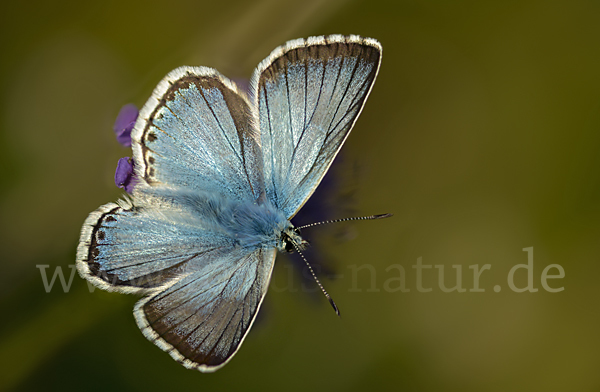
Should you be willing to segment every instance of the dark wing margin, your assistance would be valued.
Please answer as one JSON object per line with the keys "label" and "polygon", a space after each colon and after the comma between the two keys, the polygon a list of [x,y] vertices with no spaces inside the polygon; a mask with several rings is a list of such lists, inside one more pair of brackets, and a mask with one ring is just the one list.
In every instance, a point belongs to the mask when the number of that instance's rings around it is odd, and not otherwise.
{"label": "dark wing margin", "polygon": [[206,227],[181,205],[171,208],[163,201],[138,193],[138,205],[134,206],[129,200],[106,204],[90,214],[83,227],[77,253],[77,268],[81,276],[99,288],[113,292],[142,294],[147,296],[137,302],[134,311],[136,322],[146,337],[186,367],[205,372],[212,372],[226,364],[238,350],[253,322],[266,293],[274,264],[275,248],[251,250],[234,245],[231,240]]}
{"label": "dark wing margin", "polygon": [[87,280],[95,286],[107,291],[125,293],[139,293],[151,288],[154,286],[151,278],[143,280],[144,282],[133,279],[124,279],[111,271],[103,270],[100,263],[102,242],[106,241],[106,229],[107,225],[112,225],[116,220],[115,216],[124,210],[121,206],[115,203],[109,203],[102,206],[88,216],[83,225],[77,250],[76,265],[78,271],[81,277]]}
{"label": "dark wing margin", "polygon": [[237,351],[245,338],[256,316],[266,293],[275,259],[275,249],[259,249],[251,253],[231,252],[222,255],[223,259],[220,265],[230,266],[226,268],[205,269],[188,275],[165,290],[140,300],[135,306],[134,313],[137,324],[147,338],[187,368],[194,369],[204,372],[213,372],[226,364]]}
{"label": "dark wing margin", "polygon": [[205,67],[181,67],[172,71],[160,82],[147,102],[141,110],[132,133],[132,143],[136,176],[142,183],[152,186],[162,185],[187,188],[216,193],[233,200],[256,200],[262,193],[262,162],[258,133],[253,129],[250,119],[250,104],[245,94],[239,91],[236,84],[213,69]]}
{"label": "dark wing margin", "polygon": [[254,119],[260,131],[262,148],[265,189],[267,197],[290,218],[297,212],[315,190],[344,142],[360,113],[377,75],[381,59],[381,45],[374,39],[351,36],[331,35],[291,41],[273,51],[256,69],[251,82],[251,98],[254,104]]}
{"label": "dark wing margin", "polygon": [[201,221],[191,216],[189,209],[164,208],[160,209],[152,207],[153,203],[161,203],[157,198],[151,200],[141,197],[137,200],[141,206],[133,206],[129,200],[106,204],[90,214],[83,225],[77,252],[76,265],[81,276],[99,288],[112,292],[144,294],[168,286],[200,265],[212,266],[216,259],[216,254],[231,246],[230,240],[203,226]]}

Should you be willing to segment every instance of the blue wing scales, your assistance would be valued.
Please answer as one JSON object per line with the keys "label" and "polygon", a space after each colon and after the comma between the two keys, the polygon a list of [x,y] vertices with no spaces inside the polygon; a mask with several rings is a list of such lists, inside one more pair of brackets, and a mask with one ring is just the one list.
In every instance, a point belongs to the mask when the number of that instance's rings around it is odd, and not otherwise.
{"label": "blue wing scales", "polygon": [[81,275],[102,289],[126,293],[139,293],[148,295],[137,303],[134,312],[137,322],[145,336],[187,367],[205,371],[214,371],[231,359],[248,332],[266,293],[274,263],[276,249],[248,248],[237,245],[235,239],[219,232],[217,218],[219,213],[212,202],[176,192],[157,191],[151,194],[143,192],[134,193],[136,205],[126,200],[119,203],[109,203],[91,214],[84,224],[77,256],[77,267]]}
{"label": "blue wing scales", "polygon": [[132,132],[132,144],[136,174],[144,185],[178,187],[211,192],[231,200],[255,200],[263,193],[262,161],[257,132],[252,127],[249,115],[250,105],[244,93],[240,92],[235,84],[214,70],[206,67],[180,67],[167,75],[159,84],[148,101],[142,109]]}
{"label": "blue wing scales", "polygon": [[205,371],[214,371],[227,363],[238,349],[250,328],[266,292],[274,263],[275,249],[259,249],[250,253],[240,249],[223,252],[220,259],[221,265],[217,268],[202,268],[181,279],[164,291],[143,299],[137,303],[134,312],[138,325],[146,337],[171,355],[176,360],[186,367]]}
{"label": "blue wing scales", "polygon": [[361,110],[375,80],[381,59],[381,47],[377,41],[354,36],[327,36],[291,41],[276,50],[258,66],[252,80],[253,100],[260,131],[266,196],[290,218],[297,212],[315,190],[349,133]]}
{"label": "blue wing scales", "polygon": [[77,253],[77,267],[81,275],[102,289],[127,293],[147,291],[167,284],[174,279],[178,279],[201,264],[213,263],[218,264],[216,255],[220,249],[231,248],[234,244],[231,238],[215,230],[214,218],[206,211],[200,211],[192,204],[174,198],[177,194],[159,197],[136,193],[135,206],[128,200],[104,205],[90,215],[84,224]]}
{"label": "blue wing scales", "polygon": [[[77,252],[77,268],[83,277],[104,290],[147,295],[136,304],[134,312],[136,320],[144,335],[185,366],[203,371],[213,371],[226,364],[236,352],[249,330],[267,290],[275,258],[274,245],[242,244],[248,238],[264,238],[251,226],[245,230],[233,230],[223,222],[224,217],[233,218],[237,213],[262,214],[254,202],[265,203],[265,197],[290,219],[312,194],[345,140],[361,110],[378,72],[382,49],[377,41],[358,37],[327,36],[291,41],[277,49],[259,65],[252,79],[252,95],[249,100],[233,83],[213,69],[202,67],[181,67],[168,74],[159,84],[141,111],[132,133],[132,144],[137,183],[130,199],[104,205],[90,215],[84,223]],[[248,206],[236,211],[235,204]]]}

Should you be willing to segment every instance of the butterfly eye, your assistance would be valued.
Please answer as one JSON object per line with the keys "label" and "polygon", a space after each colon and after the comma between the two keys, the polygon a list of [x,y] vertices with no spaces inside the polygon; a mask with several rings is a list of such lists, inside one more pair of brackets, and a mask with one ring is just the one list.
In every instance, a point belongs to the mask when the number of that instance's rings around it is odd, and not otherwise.
{"label": "butterfly eye", "polygon": [[284,241],[284,245],[285,251],[289,253],[293,253],[295,250],[294,245],[293,247],[292,241],[288,239]]}

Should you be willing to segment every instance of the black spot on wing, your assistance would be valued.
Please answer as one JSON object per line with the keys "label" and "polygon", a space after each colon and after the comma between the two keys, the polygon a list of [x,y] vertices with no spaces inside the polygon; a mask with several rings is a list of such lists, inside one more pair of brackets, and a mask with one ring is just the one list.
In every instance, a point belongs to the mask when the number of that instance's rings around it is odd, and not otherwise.
{"label": "black spot on wing", "polygon": [[[105,280],[100,271],[100,264],[96,260],[100,253],[99,246],[102,246],[97,242],[104,240],[104,231],[102,230],[104,222],[116,222],[116,218],[113,216],[121,207],[116,207],[111,210],[102,214],[92,229],[91,238],[91,242],[88,248],[88,256],[87,261],[90,272],[91,275],[96,276],[104,280]],[[101,239],[99,234],[99,232],[103,233]]]}
{"label": "black spot on wing", "polygon": [[[90,245],[88,249],[88,257],[86,261],[89,269],[90,275],[94,276],[113,286],[126,286],[144,288],[153,288],[178,275],[180,267],[185,263],[198,255],[192,255],[185,260],[171,267],[130,280],[123,280],[115,273],[118,269],[108,271],[104,270],[99,259],[101,247],[113,245],[107,242],[107,236],[106,232],[111,230],[111,227],[119,220],[116,216],[121,209],[120,207],[116,207],[111,210],[101,215],[97,222],[92,229]],[[139,209],[135,207],[130,211],[138,211]],[[128,267],[136,266],[136,264],[130,264]],[[112,225],[108,226],[104,223],[109,223]]]}
{"label": "black spot on wing", "polygon": [[[156,163],[150,159],[149,149],[151,150],[150,144],[159,138],[170,137],[169,130],[159,128],[154,121],[162,118],[161,110],[165,108],[171,111],[176,118],[178,113],[172,111],[169,105],[181,92],[195,86],[202,96],[208,91],[216,89],[222,93],[222,97],[228,109],[237,132],[237,140],[230,140],[227,134],[221,125],[221,120],[215,113],[210,101],[206,98],[206,103],[210,111],[212,111],[216,121],[221,127],[224,139],[229,143],[233,154],[237,155],[244,170],[252,191],[258,196],[258,190],[253,189],[253,185],[246,166],[246,152],[244,146],[248,144],[248,135],[253,134],[248,115],[250,111],[246,102],[237,92],[226,85],[218,74],[212,74],[205,76],[195,75],[189,71],[177,80],[169,82],[169,86],[150,115],[142,133],[141,142],[142,155],[145,163],[144,180],[150,184],[157,182],[157,173],[150,167]],[[154,130],[159,130],[158,135]]]}

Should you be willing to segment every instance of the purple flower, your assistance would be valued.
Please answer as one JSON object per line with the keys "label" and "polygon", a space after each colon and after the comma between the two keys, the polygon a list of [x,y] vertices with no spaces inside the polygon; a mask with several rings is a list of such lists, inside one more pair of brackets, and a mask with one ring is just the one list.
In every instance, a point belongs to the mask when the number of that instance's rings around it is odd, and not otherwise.
{"label": "purple flower", "polygon": [[126,192],[131,193],[135,184],[134,171],[133,160],[129,157],[125,157],[120,159],[119,159],[116,170],[115,175],[115,184],[120,188],[124,189]]}
{"label": "purple flower", "polygon": [[[113,127],[118,142],[125,147],[131,147],[131,132],[134,126],[139,113],[137,107],[133,104],[127,104],[121,108]],[[126,192],[131,193],[135,184],[133,160],[127,156],[123,158],[119,159],[115,173],[115,184],[120,188],[124,189]]]}
{"label": "purple flower", "polygon": [[135,122],[139,114],[137,107],[133,104],[127,104],[121,108],[113,127],[118,142],[122,145],[126,147],[131,147],[131,132],[135,124]]}

